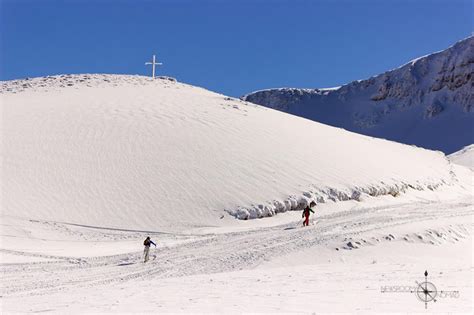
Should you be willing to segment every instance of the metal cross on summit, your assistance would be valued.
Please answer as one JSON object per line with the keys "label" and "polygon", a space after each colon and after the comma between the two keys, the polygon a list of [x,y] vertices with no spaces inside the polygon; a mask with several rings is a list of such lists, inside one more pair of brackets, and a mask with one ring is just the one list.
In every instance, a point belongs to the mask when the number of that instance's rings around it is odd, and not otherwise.
{"label": "metal cross on summit", "polygon": [[156,61],[156,57],[157,56],[153,55],[152,62],[146,62],[145,65],[152,65],[152,77],[154,80],[155,76],[155,66],[158,65],[162,65],[162,63],[157,63]]}

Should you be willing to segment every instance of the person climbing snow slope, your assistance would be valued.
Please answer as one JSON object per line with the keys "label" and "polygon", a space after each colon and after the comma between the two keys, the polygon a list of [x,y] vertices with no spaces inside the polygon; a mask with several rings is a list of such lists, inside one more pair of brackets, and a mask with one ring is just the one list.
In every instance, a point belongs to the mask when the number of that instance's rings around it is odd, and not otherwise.
{"label": "person climbing snow slope", "polygon": [[144,262],[146,263],[149,259],[149,253],[151,244],[153,244],[156,248],[156,244],[149,238],[151,237],[147,237],[143,243],[145,247],[144,248]]}
{"label": "person climbing snow slope", "polygon": [[307,205],[306,207],[303,211],[302,218],[306,218],[305,219],[303,223],[303,226],[308,226],[309,224],[309,222],[310,212],[314,213],[314,212],[311,208],[315,206],[316,204],[313,200],[308,207]]}

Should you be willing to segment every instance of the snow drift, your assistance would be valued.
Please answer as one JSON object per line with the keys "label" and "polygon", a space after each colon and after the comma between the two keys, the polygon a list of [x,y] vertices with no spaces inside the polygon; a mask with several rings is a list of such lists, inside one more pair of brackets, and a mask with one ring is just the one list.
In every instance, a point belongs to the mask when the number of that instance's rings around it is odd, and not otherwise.
{"label": "snow drift", "polygon": [[474,144],[465,147],[459,151],[452,154],[448,156],[449,160],[454,163],[468,167],[472,169],[474,169]]}
{"label": "snow drift", "polygon": [[450,163],[442,153],[356,134],[184,84],[169,78],[153,80],[145,77],[118,75],[65,75],[50,77],[2,82],[0,86],[2,105],[2,215],[104,227],[128,229],[186,228],[228,224],[234,220],[228,213],[242,219],[257,218],[303,207],[310,199],[320,202],[351,199],[362,200],[368,196],[388,194],[396,196],[412,189],[422,190],[459,185],[459,173],[467,170]]}
{"label": "snow drift", "polygon": [[258,91],[245,95],[242,99],[330,125],[344,128],[355,132],[451,153],[474,142],[474,98],[473,94],[474,76],[474,37],[470,37],[443,51],[413,60],[397,69],[392,70],[365,80],[358,80],[335,89],[309,89],[283,88]]}

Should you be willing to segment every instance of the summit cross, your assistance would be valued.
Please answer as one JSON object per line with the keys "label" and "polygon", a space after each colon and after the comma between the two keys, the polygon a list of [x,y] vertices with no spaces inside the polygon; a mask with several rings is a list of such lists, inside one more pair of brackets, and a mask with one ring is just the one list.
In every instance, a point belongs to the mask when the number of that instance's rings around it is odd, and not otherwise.
{"label": "summit cross", "polygon": [[154,54],[153,57],[152,62],[146,62],[145,65],[152,65],[152,77],[154,80],[155,76],[155,66],[158,65],[162,65],[162,63],[157,63],[156,61],[156,57]]}

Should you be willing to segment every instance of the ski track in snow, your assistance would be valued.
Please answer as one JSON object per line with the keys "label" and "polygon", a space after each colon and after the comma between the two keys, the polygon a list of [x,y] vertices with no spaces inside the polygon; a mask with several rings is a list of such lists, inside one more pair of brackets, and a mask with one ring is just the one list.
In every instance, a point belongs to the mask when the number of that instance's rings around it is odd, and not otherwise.
{"label": "ski track in snow", "polygon": [[[336,303],[342,311],[357,310],[356,306],[343,303],[360,297],[353,291],[362,286],[376,288],[380,283],[375,280],[387,266],[392,280],[425,271],[425,257],[410,257],[418,244],[434,258],[429,268],[458,272],[455,276],[466,295],[472,290],[472,282],[463,280],[473,267],[466,266],[471,249],[464,248],[472,236],[473,201],[472,196],[473,170],[451,162],[441,153],[356,134],[289,115],[167,79],[155,80],[137,76],[97,75],[66,75],[0,83],[4,124],[0,240],[0,309],[5,312],[111,312],[118,304],[122,312],[156,312],[157,304],[163,303],[168,311],[282,311],[309,311],[305,299],[308,294],[320,294],[327,311],[333,311]],[[305,228],[295,228],[301,218],[299,210],[312,200],[317,201],[315,224]],[[333,265],[327,261],[343,261],[350,256],[362,255],[372,249],[373,257],[382,260],[373,271],[371,261]],[[158,243],[158,249],[152,249],[152,260],[145,264],[142,260],[142,241],[148,234]],[[252,281],[263,274],[273,287],[270,291]],[[327,295],[325,290],[333,281],[350,282],[347,288],[330,287],[334,290]],[[212,297],[228,299],[214,309],[205,303]],[[153,287],[161,295],[159,301],[151,300],[145,287]],[[373,294],[361,302],[368,309],[381,296]],[[414,262],[410,271],[398,272],[408,256]],[[286,294],[290,285],[293,296],[290,301],[275,295],[268,301],[268,294]],[[219,281],[206,287],[202,280],[211,276]],[[352,278],[352,269],[368,271]],[[294,266],[300,260],[309,263],[310,267]],[[201,299],[197,309],[190,298]],[[311,306],[320,309],[319,298]],[[285,281],[294,274],[297,281]],[[235,291],[223,292],[231,285]],[[467,309],[465,300],[459,309]],[[286,305],[272,306],[275,301]]]}
{"label": "ski track in snow", "polygon": [[[186,242],[170,247],[161,247],[158,235],[158,250],[152,250],[151,259],[147,264],[142,263],[142,252],[138,251],[115,255],[90,257],[71,257],[37,254],[2,249],[2,254],[26,255],[52,260],[38,262],[0,265],[2,276],[2,297],[24,297],[36,295],[48,295],[61,291],[73,290],[82,287],[93,287],[134,280],[160,278],[167,278],[236,271],[255,268],[260,264],[277,257],[316,246],[324,246],[332,249],[349,250],[346,244],[373,245],[391,241],[422,242],[435,244],[445,242],[454,242],[468,237],[472,229],[472,217],[474,210],[471,201],[467,199],[463,202],[438,203],[430,202],[404,203],[389,206],[353,208],[347,211],[325,214],[318,217],[315,224],[305,228],[294,228],[296,223],[261,228],[248,231],[216,234],[188,235]],[[416,230],[400,235],[391,231],[418,222],[429,222],[430,227],[434,221],[442,227]],[[82,233],[91,233],[96,236],[112,233],[106,229],[101,231],[83,228]],[[121,234],[130,235],[127,231],[119,233],[115,231],[113,237]],[[66,225],[53,224],[62,227]]]}

